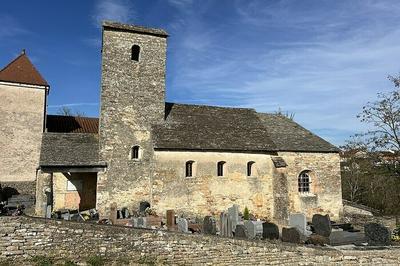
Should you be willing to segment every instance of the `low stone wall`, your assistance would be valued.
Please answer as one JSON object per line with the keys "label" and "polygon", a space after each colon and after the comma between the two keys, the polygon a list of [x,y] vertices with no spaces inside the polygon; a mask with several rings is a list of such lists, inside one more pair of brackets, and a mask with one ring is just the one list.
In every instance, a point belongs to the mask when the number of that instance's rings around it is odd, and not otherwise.
{"label": "low stone wall", "polygon": [[1,249],[0,260],[14,260],[19,262],[26,261],[33,256],[45,256],[61,261],[66,260],[81,262],[94,255],[101,256],[108,262],[114,262],[119,265],[128,263],[187,264],[251,265],[258,264],[302,265],[356,264],[360,263],[400,265],[400,249],[368,250],[337,250],[329,248],[317,248],[285,244],[280,242],[254,241],[241,240],[214,236],[193,235],[170,232],[85,223],[49,220],[26,217],[0,217],[0,243]]}

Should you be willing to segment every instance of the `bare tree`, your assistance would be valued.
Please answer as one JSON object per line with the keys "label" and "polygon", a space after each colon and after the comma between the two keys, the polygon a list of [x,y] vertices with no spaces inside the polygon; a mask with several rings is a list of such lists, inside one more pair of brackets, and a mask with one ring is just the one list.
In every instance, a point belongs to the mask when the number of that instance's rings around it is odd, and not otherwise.
{"label": "bare tree", "polygon": [[400,77],[395,77],[389,76],[388,78],[392,81],[396,89],[394,91],[387,93],[379,93],[377,101],[367,103],[363,108],[362,112],[357,116],[362,122],[366,123],[372,127],[372,129],[365,133],[360,135],[364,136],[367,143],[372,150],[391,150],[396,152],[400,152],[400,91],[397,89],[400,85]]}
{"label": "bare tree", "polygon": [[65,116],[76,116],[81,117],[85,116],[85,113],[81,111],[77,110],[73,111],[70,107],[66,106],[63,106],[58,109],[57,114]]}

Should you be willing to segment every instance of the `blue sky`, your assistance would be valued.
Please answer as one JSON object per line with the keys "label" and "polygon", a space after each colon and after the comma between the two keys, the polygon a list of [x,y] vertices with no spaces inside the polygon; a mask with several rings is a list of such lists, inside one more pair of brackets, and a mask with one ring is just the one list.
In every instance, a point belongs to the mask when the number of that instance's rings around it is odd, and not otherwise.
{"label": "blue sky", "polygon": [[365,103],[375,99],[377,92],[390,91],[392,87],[386,76],[400,73],[400,4],[398,0],[377,1],[371,0],[296,0],[164,0],[32,1],[3,1],[0,11],[0,65],[5,65],[25,48],[29,56],[51,86],[49,101],[49,113],[55,113],[63,104],[91,116],[97,116],[99,111],[101,20],[105,19],[162,28],[168,31],[167,89],[167,100],[174,102],[256,108],[259,112],[273,112],[279,109],[295,113],[295,121],[337,145],[342,144],[351,134],[367,129],[355,117]]}

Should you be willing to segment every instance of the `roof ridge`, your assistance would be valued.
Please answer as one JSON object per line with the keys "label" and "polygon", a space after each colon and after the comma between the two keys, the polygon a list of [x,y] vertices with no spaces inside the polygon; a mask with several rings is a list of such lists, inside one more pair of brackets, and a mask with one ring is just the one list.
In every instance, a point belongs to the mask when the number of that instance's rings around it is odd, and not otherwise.
{"label": "roof ridge", "polygon": [[93,119],[97,119],[98,121],[99,117],[95,117],[83,116],[76,116],[70,115],[54,114],[47,114],[47,116],[51,116],[56,117],[56,116],[58,117],[62,117],[67,118],[65,117],[78,118]]}
{"label": "roof ridge", "polygon": [[181,103],[165,102],[165,104],[181,105],[186,106],[204,107],[213,108],[228,109],[243,110],[247,110],[256,112],[257,111],[253,108],[239,107],[225,106],[209,105],[199,104]]}
{"label": "roof ridge", "polygon": [[20,54],[10,62],[1,69],[0,68],[0,72],[1,72],[7,68],[12,64],[18,59],[24,55],[26,54],[22,53]]}

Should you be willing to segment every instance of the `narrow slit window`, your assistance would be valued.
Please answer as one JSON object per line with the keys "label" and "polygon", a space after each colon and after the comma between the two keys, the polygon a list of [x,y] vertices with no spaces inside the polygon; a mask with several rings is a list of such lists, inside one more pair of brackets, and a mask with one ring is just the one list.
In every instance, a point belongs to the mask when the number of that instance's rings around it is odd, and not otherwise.
{"label": "narrow slit window", "polygon": [[195,162],[191,161],[187,161],[186,164],[185,176],[188,177],[193,177],[193,163]]}
{"label": "narrow slit window", "polygon": [[133,45],[131,48],[131,60],[134,61],[139,61],[140,53],[140,46],[136,45]]}
{"label": "narrow slit window", "polygon": [[252,172],[253,168],[252,170],[254,162],[252,161],[250,162],[248,162],[247,165],[247,176],[252,176]]}
{"label": "narrow slit window", "polygon": [[224,166],[225,162],[223,161],[221,161],[217,163],[217,175],[220,176],[224,176]]}
{"label": "narrow slit window", "polygon": [[301,193],[306,193],[310,192],[310,183],[311,185],[309,171],[304,171],[299,175],[298,180],[298,191]]}
{"label": "narrow slit window", "polygon": [[139,155],[140,147],[138,146],[134,146],[133,148],[132,146],[131,155],[131,159],[139,159]]}

